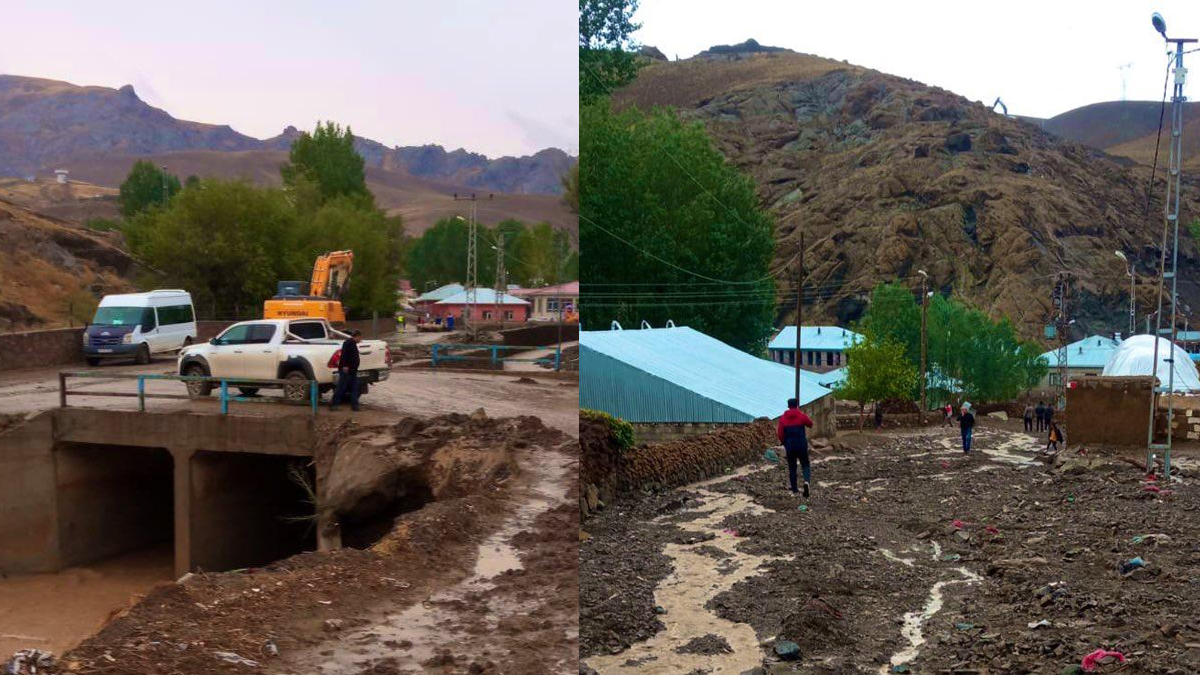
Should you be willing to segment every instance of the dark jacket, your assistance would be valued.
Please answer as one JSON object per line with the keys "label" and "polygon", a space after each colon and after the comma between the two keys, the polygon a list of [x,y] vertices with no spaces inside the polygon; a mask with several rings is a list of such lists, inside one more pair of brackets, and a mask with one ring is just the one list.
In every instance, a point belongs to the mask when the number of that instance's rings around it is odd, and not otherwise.
{"label": "dark jacket", "polygon": [[352,339],[346,339],[342,345],[339,366],[341,368],[348,368],[352,371],[357,371],[360,364],[360,358],[358,344]]}
{"label": "dark jacket", "polygon": [[1046,407],[1040,403],[1036,408],[1035,411],[1036,418],[1039,420],[1044,420],[1046,417]]}
{"label": "dark jacket", "polygon": [[975,425],[975,417],[970,411],[961,415],[959,419],[961,431],[966,431]]}
{"label": "dark jacket", "polygon": [[803,450],[807,447],[807,443],[805,427],[813,427],[813,420],[805,413],[797,408],[789,408],[780,418],[777,427],[777,438],[784,446],[786,450],[793,451]]}

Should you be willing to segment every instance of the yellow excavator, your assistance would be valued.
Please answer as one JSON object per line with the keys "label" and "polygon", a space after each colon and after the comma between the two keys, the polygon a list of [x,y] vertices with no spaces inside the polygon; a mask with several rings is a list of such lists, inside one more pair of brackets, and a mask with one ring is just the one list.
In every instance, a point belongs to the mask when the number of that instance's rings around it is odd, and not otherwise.
{"label": "yellow excavator", "polygon": [[346,250],[331,252],[318,256],[315,262],[310,281],[307,285],[300,281],[279,281],[276,295],[264,303],[264,319],[297,318],[323,318],[332,323],[342,323],[346,319],[341,301],[348,289],[353,262],[353,251]]}

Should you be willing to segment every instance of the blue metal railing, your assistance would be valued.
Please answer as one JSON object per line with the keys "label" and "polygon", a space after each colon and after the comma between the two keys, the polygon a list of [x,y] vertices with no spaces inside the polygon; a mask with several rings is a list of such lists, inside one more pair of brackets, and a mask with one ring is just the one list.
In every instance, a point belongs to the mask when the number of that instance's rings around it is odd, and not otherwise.
{"label": "blue metal railing", "polygon": [[[548,349],[552,346],[539,347],[496,345],[444,344],[436,343],[432,346],[432,365],[436,367],[439,363],[456,362],[478,362],[487,361],[494,367],[502,367],[504,362],[524,362],[551,365],[555,371],[561,369],[561,346],[555,345],[553,357],[525,358],[513,356],[500,356],[500,351],[507,350],[531,351]],[[489,351],[489,356],[476,356],[452,353],[451,350],[477,351],[485,350]]]}
{"label": "blue metal railing", "polygon": [[[259,403],[264,402],[277,402],[282,399],[271,397],[265,398],[234,395],[229,392],[229,386],[248,388],[268,386],[295,385],[299,382],[279,379],[236,379],[205,376],[189,376],[154,374],[115,374],[96,371],[65,371],[59,373],[59,385],[60,407],[67,407],[67,399],[69,395],[89,397],[137,397],[139,410],[145,412],[147,398],[187,400],[195,398],[189,394],[177,394],[146,393],[146,381],[153,380],[212,383],[218,390],[220,413],[227,416],[231,402]],[[108,391],[69,390],[66,383],[69,378],[116,380],[136,380],[136,393]],[[311,414],[315,416],[319,411],[320,392],[318,382],[314,380],[305,380],[309,389],[308,402]]]}

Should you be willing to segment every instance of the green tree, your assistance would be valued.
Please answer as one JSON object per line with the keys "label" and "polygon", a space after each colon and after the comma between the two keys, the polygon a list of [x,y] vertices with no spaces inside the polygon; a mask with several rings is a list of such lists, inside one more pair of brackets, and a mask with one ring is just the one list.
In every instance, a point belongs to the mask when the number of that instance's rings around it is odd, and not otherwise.
{"label": "green tree", "polygon": [[670,111],[641,112],[633,108],[616,114],[603,102],[581,108],[580,195],[580,277],[584,280],[581,302],[583,325],[606,326],[613,320],[635,325],[644,319],[659,327],[670,319],[752,353],[761,353],[772,330],[775,307],[775,287],[768,270],[774,247],[772,218],[760,209],[753,183],[724,160],[699,124],[686,124]]}
{"label": "green tree", "polygon": [[427,285],[443,285],[457,281],[461,282],[465,280],[469,228],[467,223],[455,217],[441,219],[413,242],[408,252],[406,267],[415,289],[419,291],[425,291]]}
{"label": "green tree", "polygon": [[147,160],[137,160],[119,189],[119,198],[122,215],[127,219],[134,217],[151,207],[163,205],[182,188],[177,177],[164,171]]}
{"label": "green tree", "polygon": [[860,430],[865,419],[864,411],[867,404],[892,399],[912,400],[918,381],[918,368],[907,359],[905,346],[891,338],[868,332],[861,341],[846,350],[847,366],[846,380],[835,392],[839,398],[856,401],[860,404]]}
{"label": "green tree", "polygon": [[578,215],[580,202],[579,195],[579,166],[577,161],[562,179],[562,183],[564,192],[563,197],[564,202],[572,213]]}
{"label": "green tree", "polygon": [[[313,133],[303,132],[293,141],[290,151],[289,162],[281,167],[281,174],[284,184],[293,191],[302,210],[307,210],[340,196],[356,197],[373,206],[374,198],[365,185],[365,161],[354,148],[354,137],[349,126],[344,129],[334,122],[318,123]],[[317,201],[315,206],[306,203],[313,199]]]}
{"label": "green tree", "polygon": [[300,215],[296,231],[296,249],[304,266],[300,271],[310,270],[317,255],[333,250],[353,250],[354,264],[346,297],[342,299],[348,317],[367,318],[373,311],[388,316],[396,310],[398,281],[400,277],[400,251],[403,229],[399,219],[386,216],[381,210],[367,207],[358,198],[342,196],[329,201],[314,212]]}
{"label": "green tree", "polygon": [[638,7],[638,0],[580,0],[579,33],[579,91],[581,103],[586,104],[607,96],[613,91],[634,79],[640,64],[632,36],[641,26],[631,20]]}
{"label": "green tree", "polygon": [[184,188],[192,188],[200,186],[200,178],[194,174],[192,174],[187,176],[184,182]]}
{"label": "green tree", "polygon": [[246,181],[204,180],[204,189],[184,190],[164,208],[144,211],[126,225],[126,237],[132,251],[160,275],[155,283],[187,289],[192,292],[200,311],[215,309],[219,315],[261,307],[261,303],[273,294],[277,279],[293,278],[300,260],[294,246],[290,246],[296,223],[296,213],[281,190],[257,188]]}
{"label": "green tree", "polygon": [[905,355],[912,363],[920,363],[920,313],[919,298],[915,298],[913,292],[899,282],[878,284],[872,294],[868,310],[859,326],[861,332],[874,334],[902,345],[905,349]]}

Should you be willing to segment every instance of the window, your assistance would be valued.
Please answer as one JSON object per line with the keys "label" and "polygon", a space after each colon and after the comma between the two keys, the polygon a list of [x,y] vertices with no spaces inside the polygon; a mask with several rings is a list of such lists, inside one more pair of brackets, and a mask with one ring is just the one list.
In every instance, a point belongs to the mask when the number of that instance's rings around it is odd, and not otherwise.
{"label": "window", "polygon": [[805,352],[806,364],[812,366],[810,365],[814,365],[814,352],[810,351]]}
{"label": "window", "polygon": [[510,310],[505,310],[504,315],[506,320],[511,320],[515,318],[515,314],[514,311]]}
{"label": "window", "polygon": [[492,320],[494,317],[493,312],[489,310],[485,310],[484,312],[483,310],[483,319],[486,320]]}
{"label": "window", "polygon": [[98,308],[92,320],[92,324],[107,326],[132,326],[141,325],[145,331],[156,326],[153,308],[108,306]]}
{"label": "window", "polygon": [[322,339],[327,337],[324,325],[318,322],[301,322],[299,323],[293,323],[289,325],[289,332],[298,337],[306,340],[315,339]]}
{"label": "window", "polygon": [[172,305],[157,308],[158,318],[160,325],[174,325],[193,322],[194,318],[193,310],[191,305]]}
{"label": "window", "polygon": [[215,344],[220,345],[230,345],[245,344],[248,340],[252,324],[239,324],[228,329],[217,338]]}
{"label": "window", "polygon": [[826,352],[826,366],[830,366],[834,365],[833,360],[834,362],[834,354],[831,350],[830,352]]}
{"label": "window", "polygon": [[1049,384],[1052,386],[1059,386],[1061,382],[1061,379],[1058,372],[1053,372],[1049,374]]}
{"label": "window", "polygon": [[270,342],[276,331],[276,326],[272,324],[252,324],[248,333],[247,339],[245,341],[246,344],[266,344]]}
{"label": "window", "polygon": [[547,311],[552,312],[557,312],[559,308],[560,299],[556,297],[551,297],[546,300]]}

